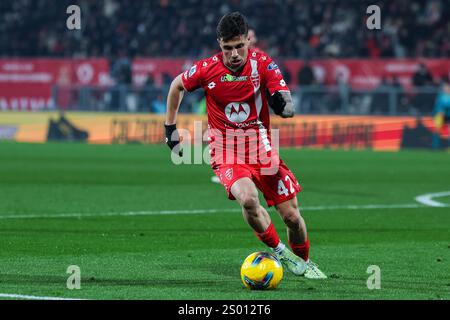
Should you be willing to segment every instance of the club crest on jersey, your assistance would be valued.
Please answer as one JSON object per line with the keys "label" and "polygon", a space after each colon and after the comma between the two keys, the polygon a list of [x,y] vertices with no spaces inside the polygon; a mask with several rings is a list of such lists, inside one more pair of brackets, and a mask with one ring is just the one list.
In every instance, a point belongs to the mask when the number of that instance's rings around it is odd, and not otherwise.
{"label": "club crest on jersey", "polygon": [[231,103],[230,103],[226,106],[224,111],[226,116],[230,122],[239,123],[244,121],[248,119],[250,115],[250,107],[247,103],[233,102]]}
{"label": "club crest on jersey", "polygon": [[260,86],[260,78],[259,74],[255,74],[251,76],[251,81],[254,87],[257,88]]}

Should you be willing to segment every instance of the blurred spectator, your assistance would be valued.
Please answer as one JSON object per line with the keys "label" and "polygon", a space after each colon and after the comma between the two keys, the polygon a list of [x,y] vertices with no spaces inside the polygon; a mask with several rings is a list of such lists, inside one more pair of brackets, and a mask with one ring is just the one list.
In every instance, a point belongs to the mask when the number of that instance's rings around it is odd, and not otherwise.
{"label": "blurred spectator", "polygon": [[415,87],[415,94],[411,101],[411,114],[424,113],[430,113],[433,106],[433,102],[435,98],[435,93],[433,89],[434,84],[432,76],[424,63],[420,63],[419,67],[413,76],[412,82]]}
{"label": "blurred spectator", "polygon": [[119,55],[116,60],[113,61],[111,70],[111,74],[112,78],[116,81],[116,84],[124,84],[128,85],[132,84],[132,72],[131,61],[124,51],[121,51]]}
{"label": "blurred spectator", "polygon": [[250,48],[252,48],[256,50],[256,51],[260,51],[260,50],[257,46],[258,39],[256,35],[256,33],[254,29],[250,29],[248,30],[248,34],[250,41]]}
{"label": "blurred spectator", "polygon": [[[437,98],[433,109],[433,113],[435,124],[435,133],[433,137],[433,148],[438,149],[440,148],[440,139],[441,141],[440,135],[443,129],[446,125],[450,126],[450,84],[447,82],[442,85],[442,88]],[[450,139],[446,140],[450,142]]]}
{"label": "blurred spectator", "polygon": [[431,74],[425,65],[426,64],[421,63],[419,66],[418,70],[414,73],[412,81],[414,86],[419,87],[430,85],[433,85],[433,79]]}
{"label": "blurred spectator", "polygon": [[166,104],[165,102],[162,94],[159,94],[151,103],[151,112],[159,114],[162,114],[166,112]]}
{"label": "blurred spectator", "polygon": [[[219,49],[215,42],[215,30],[217,22],[223,14],[237,9],[247,15],[251,26],[259,32],[259,46],[271,56],[296,57],[302,58],[315,57],[397,57],[402,56],[447,57],[450,50],[449,30],[450,26],[450,0],[360,0],[356,1],[257,0],[173,0],[169,1],[115,0],[79,1],[82,12],[82,29],[78,31],[67,31],[61,17],[73,0],[19,0],[15,1],[0,1],[0,56],[105,56],[110,58],[117,54],[121,48],[126,48],[130,56],[208,56]],[[362,27],[368,17],[365,13],[368,6],[374,4],[382,8],[382,29],[375,31]]]}
{"label": "blurred spectator", "polygon": [[301,85],[311,85],[315,83],[314,73],[312,68],[309,63],[306,60],[305,62],[299,71],[297,79],[298,84]]}
{"label": "blurred spectator", "polygon": [[162,94],[161,93],[160,89],[155,86],[154,76],[150,73],[149,73],[145,82],[143,86],[140,90],[140,105],[139,109],[142,111],[151,111],[151,105],[149,109],[149,106],[153,101],[157,99],[158,95]]}
{"label": "blurred spectator", "polygon": [[373,97],[371,105],[371,113],[376,114],[387,114],[389,111],[389,96],[392,89],[392,82],[387,77],[383,77],[380,83],[373,92]]}
{"label": "blurred spectator", "polygon": [[162,76],[162,82],[163,86],[170,86],[171,82],[172,82],[173,78],[170,74],[167,73],[163,73]]}
{"label": "blurred spectator", "polygon": [[409,102],[404,88],[400,82],[397,76],[393,76],[392,79],[392,86],[395,91],[395,96],[396,104],[398,109],[395,111],[398,113],[407,113],[408,106]]}
{"label": "blurred spectator", "polygon": [[154,86],[155,84],[154,78],[152,74],[150,72],[147,76],[147,78],[144,84],[145,86],[150,87]]}

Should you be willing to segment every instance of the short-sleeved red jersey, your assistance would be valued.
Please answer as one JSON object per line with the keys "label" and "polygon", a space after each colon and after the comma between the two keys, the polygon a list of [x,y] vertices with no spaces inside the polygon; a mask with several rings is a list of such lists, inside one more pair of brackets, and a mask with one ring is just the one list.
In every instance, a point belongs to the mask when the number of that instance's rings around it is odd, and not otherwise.
{"label": "short-sleeved red jersey", "polygon": [[[288,87],[278,67],[266,53],[249,49],[247,60],[243,68],[235,73],[223,64],[223,54],[219,53],[212,57],[198,61],[182,75],[183,86],[188,91],[192,91],[201,87],[205,90],[208,121],[211,142],[217,137],[219,132],[224,138],[228,131],[240,129],[245,132],[251,130],[257,133],[256,137],[266,151],[270,151],[270,121],[269,110],[266,95],[266,89],[271,95],[277,91],[289,91]],[[250,147],[246,146],[246,153],[255,151]]]}

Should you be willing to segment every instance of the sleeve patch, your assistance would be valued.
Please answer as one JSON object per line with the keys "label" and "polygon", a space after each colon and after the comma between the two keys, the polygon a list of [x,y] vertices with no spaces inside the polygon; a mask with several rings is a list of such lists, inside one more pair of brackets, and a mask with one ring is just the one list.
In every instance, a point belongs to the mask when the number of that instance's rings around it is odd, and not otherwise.
{"label": "sleeve patch", "polygon": [[191,67],[189,71],[189,75],[188,76],[189,78],[193,76],[197,70],[197,66],[195,65]]}
{"label": "sleeve patch", "polygon": [[269,71],[273,70],[277,70],[279,68],[275,62],[271,62],[268,66],[267,68]]}

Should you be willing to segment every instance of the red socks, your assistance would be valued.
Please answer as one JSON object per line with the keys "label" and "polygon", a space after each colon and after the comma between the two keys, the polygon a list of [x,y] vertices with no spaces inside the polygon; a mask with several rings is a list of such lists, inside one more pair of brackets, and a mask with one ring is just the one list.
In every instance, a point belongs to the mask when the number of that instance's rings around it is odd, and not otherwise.
{"label": "red socks", "polygon": [[301,244],[297,244],[291,243],[289,240],[289,244],[292,250],[296,255],[300,257],[304,260],[307,261],[309,258],[309,256],[310,242],[308,238],[307,241],[305,243]]}
{"label": "red socks", "polygon": [[[268,246],[272,248],[277,247],[280,242],[279,236],[278,235],[272,222],[269,226],[263,233],[259,233],[255,232],[256,236],[264,243]],[[301,244],[296,244],[289,242],[289,244],[293,252],[304,260],[307,261],[309,258],[310,242],[308,238],[305,243]]]}
{"label": "red socks", "polygon": [[255,232],[256,236],[269,247],[274,248],[279,244],[280,240],[278,235],[272,222],[269,226],[263,233],[259,233]]}

